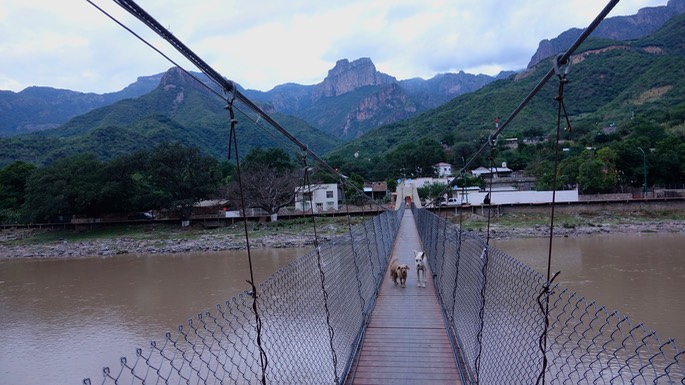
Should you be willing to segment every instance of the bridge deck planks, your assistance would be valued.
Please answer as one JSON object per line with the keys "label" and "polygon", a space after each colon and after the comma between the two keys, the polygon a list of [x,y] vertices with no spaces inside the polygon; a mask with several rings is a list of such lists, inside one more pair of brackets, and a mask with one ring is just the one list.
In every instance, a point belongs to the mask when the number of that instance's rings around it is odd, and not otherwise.
{"label": "bridge deck planks", "polygon": [[459,373],[445,327],[430,272],[429,270],[426,287],[417,287],[417,281],[413,250],[421,250],[421,244],[413,215],[410,210],[406,210],[392,252],[392,257],[399,257],[399,262],[408,264],[410,268],[406,288],[394,285],[388,273],[385,275],[357,361],[351,370],[346,384],[361,385],[411,385],[424,384],[428,385],[461,384]]}

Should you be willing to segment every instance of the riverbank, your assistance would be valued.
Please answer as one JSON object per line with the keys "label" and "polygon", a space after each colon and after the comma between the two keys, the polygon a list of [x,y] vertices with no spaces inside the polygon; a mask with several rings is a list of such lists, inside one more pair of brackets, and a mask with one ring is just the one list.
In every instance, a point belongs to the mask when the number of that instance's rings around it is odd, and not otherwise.
{"label": "riverbank", "polygon": [[[207,229],[200,226],[185,228],[175,225],[149,223],[140,225],[98,228],[78,231],[13,228],[0,231],[0,259],[23,258],[79,258],[96,256],[107,257],[125,254],[166,254],[187,252],[235,250],[246,248],[245,231],[242,223],[215,229]],[[556,217],[553,234],[558,237],[579,236],[596,234],[653,232],[664,233],[685,233],[685,213],[672,212],[632,212],[614,212],[590,216],[560,214]],[[487,216],[470,213],[463,216],[447,214],[451,222],[462,225],[465,231],[477,233],[484,237],[489,233],[490,239],[508,239],[516,237],[548,237],[550,233],[549,214],[509,214],[501,216],[491,215],[488,223]],[[294,219],[268,223],[249,222],[248,231],[251,248],[274,248],[307,247],[314,245],[314,231],[311,219]],[[349,224],[346,217],[316,218],[316,231],[319,242],[325,242],[347,233]],[[362,222],[362,218],[351,217],[352,225]]]}
{"label": "riverbank", "polygon": [[604,234],[669,233],[685,233],[685,213],[674,211],[651,212],[645,211],[610,211],[591,215],[556,213],[553,229],[550,231],[550,213],[523,213],[509,214],[502,216],[491,214],[489,223],[486,215],[467,214],[463,217],[451,216],[450,220],[457,224],[461,223],[465,230],[478,232],[485,236],[490,227],[490,238],[495,239],[528,238],[549,237],[551,231],[555,237],[564,237]]}
{"label": "riverbank", "polygon": [[[126,254],[165,254],[191,252],[235,250],[246,249],[245,228],[241,221],[230,226],[210,229],[197,225],[183,228],[176,224],[148,222],[144,224],[101,227],[96,227],[79,231],[29,228],[11,228],[0,231],[0,259],[21,258],[73,258],[99,256],[105,257]],[[311,219],[293,219],[268,223],[248,222],[248,232],[251,248],[286,248],[311,246],[315,243],[314,230]],[[347,217],[337,218],[316,218],[316,229],[319,242],[326,242],[348,231]],[[352,225],[360,222],[361,218],[351,217]]]}

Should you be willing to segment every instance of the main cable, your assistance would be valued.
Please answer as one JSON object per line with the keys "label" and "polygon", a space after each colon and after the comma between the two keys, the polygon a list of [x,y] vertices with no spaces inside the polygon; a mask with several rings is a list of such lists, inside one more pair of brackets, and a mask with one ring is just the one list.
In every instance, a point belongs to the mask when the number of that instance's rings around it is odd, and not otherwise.
{"label": "main cable", "polygon": [[[192,63],[211,81],[234,99],[254,111],[262,118],[282,134],[301,150],[305,152],[320,164],[332,175],[341,180],[347,185],[360,192],[359,188],[348,181],[346,177],[311,150],[307,145],[302,142],[248,98],[237,88],[233,82],[223,77],[157,21],[148,13],[132,0],[112,0],[142,22],[164,39]],[[90,0],[85,0],[109,18],[140,40],[182,71],[190,76],[203,86],[223,100],[228,102],[228,97],[218,92],[189,71],[184,68],[159,49]],[[246,112],[239,108],[234,104],[234,108],[251,120],[257,127],[261,128],[275,138],[272,133],[259,123],[259,119],[255,119]],[[375,205],[383,210],[388,209],[372,200]]]}
{"label": "main cable", "polygon": [[147,46],[155,51],[175,66],[191,77],[204,87],[225,101],[229,100],[225,96],[222,95],[202,81],[196,76],[192,73],[184,68],[171,58],[130,28],[128,27],[113,16],[102,8],[97,5],[91,0],[85,0],[106,16],[120,26],[137,38]]}
{"label": "main cable", "polygon": [[[500,134],[553,76],[560,65],[564,65],[570,61],[572,55],[579,47],[594,31],[604,19],[619,2],[621,0],[610,0],[606,6],[568,49],[562,54],[556,57],[554,65],[515,109],[511,114],[490,136],[491,139],[496,139]],[[488,140],[464,165],[460,172],[465,172],[470,165],[490,146],[493,140]],[[448,185],[448,188],[452,186],[453,182]]]}
{"label": "main cable", "polygon": [[177,38],[150,15],[132,0],[113,0],[119,5],[146,25],[163,38],[205,74],[209,78],[222,88],[225,92],[234,94],[236,99],[260,115],[266,121],[299,147],[299,148],[325,167],[335,175],[340,175],[337,171],[293,135],[241,92],[237,88],[233,82],[223,77]]}

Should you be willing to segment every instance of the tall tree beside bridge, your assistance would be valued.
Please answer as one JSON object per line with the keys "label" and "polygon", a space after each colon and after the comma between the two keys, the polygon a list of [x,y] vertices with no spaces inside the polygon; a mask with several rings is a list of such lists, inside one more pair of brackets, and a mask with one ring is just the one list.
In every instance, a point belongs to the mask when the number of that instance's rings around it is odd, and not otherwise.
{"label": "tall tree beside bridge", "polygon": [[[244,199],[245,209],[256,208],[261,208],[274,218],[280,209],[292,203],[295,197],[295,190],[299,183],[301,174],[295,164],[284,150],[277,148],[264,149],[258,148],[253,148],[244,159],[241,169]],[[232,182],[229,188],[229,199],[234,206],[242,209],[241,189],[237,180]]]}

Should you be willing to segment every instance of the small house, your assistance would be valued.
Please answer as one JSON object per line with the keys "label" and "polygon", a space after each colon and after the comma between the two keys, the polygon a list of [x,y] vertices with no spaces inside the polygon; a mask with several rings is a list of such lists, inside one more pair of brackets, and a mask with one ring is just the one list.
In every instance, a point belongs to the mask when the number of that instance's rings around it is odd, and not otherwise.
{"label": "small house", "polygon": [[329,184],[314,184],[310,186],[304,186],[298,187],[295,192],[295,209],[305,212],[309,212],[313,211],[315,213],[329,211],[337,211],[339,207],[338,204],[340,194],[339,193],[338,185],[334,183]]}

